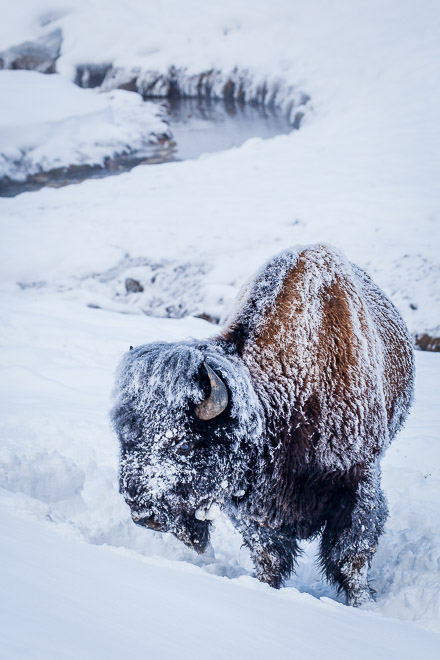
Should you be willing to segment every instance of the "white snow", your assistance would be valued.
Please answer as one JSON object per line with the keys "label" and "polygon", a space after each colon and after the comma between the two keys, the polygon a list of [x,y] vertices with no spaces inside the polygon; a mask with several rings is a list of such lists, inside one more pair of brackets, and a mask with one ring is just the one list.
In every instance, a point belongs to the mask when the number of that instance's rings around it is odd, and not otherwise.
{"label": "white snow", "polygon": [[[297,243],[331,242],[351,260],[366,269],[398,306],[412,333],[438,328],[440,307],[439,222],[440,129],[439,112],[440,11],[436,0],[347,1],[227,0],[221,3],[129,0],[22,1],[1,9],[0,50],[60,27],[64,37],[56,76],[1,70],[2,100],[0,115],[8,109],[7,149],[27,152],[32,167],[84,158],[96,162],[139,135],[139,112],[146,113],[145,135],[149,135],[153,117],[135,93],[80,90],[71,85],[77,64],[108,62],[120,67],[165,73],[174,64],[188,75],[214,68],[226,76],[236,67],[253,86],[263,81],[287,90],[302,90],[312,98],[301,130],[269,140],[251,139],[242,147],[184,162],[138,167],[128,174],[0,200],[1,243],[0,268],[0,410],[0,498],[2,525],[1,566],[2,578],[0,654],[8,658],[177,657],[225,657],[390,658],[437,657],[440,622],[440,474],[439,355],[417,352],[416,401],[405,428],[392,443],[383,463],[383,481],[391,513],[370,572],[378,601],[356,612],[339,604],[336,593],[322,580],[313,563],[316,542],[306,545],[306,553],[287,587],[277,593],[250,577],[253,568],[239,536],[222,516],[216,518],[212,549],[200,557],[171,537],[136,527],[117,487],[117,442],[107,422],[114,368],[130,345],[206,336],[218,328],[185,314],[206,313],[219,318],[232,302],[239,287],[269,256]],[[144,292],[126,294],[124,278],[133,277],[145,285]],[[50,85],[57,102],[45,104]],[[12,107],[13,92],[24,101]],[[89,143],[79,146],[83,129]]]}
{"label": "white snow", "polygon": [[210,505],[207,509],[200,508],[196,510],[195,515],[197,519],[202,521],[207,520],[214,520],[221,515],[220,507],[215,503]]}
{"label": "white snow", "polygon": [[165,660],[200,658],[207,654],[215,660],[227,657],[265,659],[269,654],[280,660],[287,660],[298,655],[314,660],[345,658],[354,654],[360,660],[367,660],[373,656],[379,660],[409,660],[422,651],[425,660],[435,660],[439,636],[347,608],[326,599],[322,602],[291,589],[277,592],[248,578],[231,582],[206,574],[194,567],[158,558],[141,558],[133,553],[81,543],[70,535],[64,538],[50,529],[49,525],[23,519],[1,510],[0,517],[4,537],[2,559],[8,566],[1,586],[10,598],[1,600],[0,611],[2,626],[0,652],[3,658],[78,659],[161,658]]}

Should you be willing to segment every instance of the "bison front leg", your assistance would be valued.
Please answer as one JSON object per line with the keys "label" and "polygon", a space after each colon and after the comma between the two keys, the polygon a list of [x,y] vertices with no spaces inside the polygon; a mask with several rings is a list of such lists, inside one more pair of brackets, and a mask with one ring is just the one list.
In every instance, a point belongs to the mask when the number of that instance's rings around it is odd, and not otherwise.
{"label": "bison front leg", "polygon": [[382,532],[387,516],[387,504],[379,483],[380,473],[379,469],[362,481],[351,492],[343,491],[334,501],[323,532],[320,551],[321,563],[328,579],[345,591],[347,605],[358,606],[372,598],[373,593],[368,584],[367,572],[376,549],[378,539]]}
{"label": "bison front leg", "polygon": [[281,587],[284,580],[288,578],[292,572],[294,568],[296,558],[300,552],[298,545],[297,539],[287,534],[273,530],[256,523],[241,529],[245,545],[249,548],[255,568],[255,575],[260,581],[264,582],[277,589]]}

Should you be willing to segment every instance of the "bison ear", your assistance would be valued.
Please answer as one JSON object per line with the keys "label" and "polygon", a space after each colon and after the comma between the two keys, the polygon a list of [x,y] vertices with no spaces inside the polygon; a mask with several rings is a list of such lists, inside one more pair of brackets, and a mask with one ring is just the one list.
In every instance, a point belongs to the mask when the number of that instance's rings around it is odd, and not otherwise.
{"label": "bison ear", "polygon": [[226,386],[220,378],[208,364],[204,362],[204,367],[207,373],[210,382],[211,390],[209,396],[195,407],[195,413],[198,418],[205,421],[211,420],[221,414],[226,408],[228,404],[228,394]]}

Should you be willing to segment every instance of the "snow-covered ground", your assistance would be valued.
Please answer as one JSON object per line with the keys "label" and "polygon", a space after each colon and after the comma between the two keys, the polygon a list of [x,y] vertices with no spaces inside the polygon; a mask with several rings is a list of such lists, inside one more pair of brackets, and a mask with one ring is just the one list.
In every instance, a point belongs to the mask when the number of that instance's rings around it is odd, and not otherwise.
{"label": "snow-covered ground", "polygon": [[75,660],[160,658],[164,660],[190,660],[207,656],[216,660],[231,658],[265,660],[268,656],[283,660],[300,657],[316,660],[355,657],[360,660],[410,660],[417,656],[432,660],[438,657],[438,635],[347,608],[328,600],[320,601],[291,589],[276,592],[250,578],[241,578],[233,582],[205,574],[190,565],[158,558],[142,558],[126,551],[80,544],[72,537],[62,537],[47,527],[0,511],[0,519],[4,538],[2,558],[7,565],[7,572],[2,581],[2,590],[9,596],[0,600],[2,627],[0,651],[3,658]]}
{"label": "snow-covered ground", "polygon": [[[44,1],[20,0],[0,24],[0,51],[59,27],[63,38],[56,76],[1,70],[8,105],[16,81],[28,79],[65,89],[66,106],[22,108],[13,113],[14,129],[0,131],[10,149],[21,149],[25,137],[54,113],[50,137],[40,139],[41,154],[75,149],[76,137],[96,113],[105,124],[116,101],[122,113],[134,111],[138,96],[121,91],[102,94],[72,87],[77,65],[106,62],[126,69],[166,74],[170,66],[180,67],[182,83],[211,67],[227,80],[234,68],[250,84],[282,89],[280,105],[287,111],[289,95],[301,90],[311,97],[301,130],[268,140],[252,139],[241,147],[183,162],[138,167],[127,174],[0,200],[1,407],[0,502],[5,541],[1,545],[3,654],[7,658],[145,657],[200,657],[208,645],[212,657],[331,657],[436,658],[440,626],[440,418],[437,406],[440,356],[417,352],[416,404],[406,426],[385,456],[383,478],[391,513],[371,570],[378,601],[359,612],[343,607],[314,567],[312,542],[288,586],[277,593],[251,579],[252,565],[238,535],[224,518],[217,520],[212,549],[200,558],[170,536],[135,527],[117,488],[117,443],[109,427],[108,412],[114,368],[128,345],[212,334],[217,328],[191,314],[223,315],[241,283],[267,257],[293,243],[331,242],[368,271],[398,306],[413,333],[440,327],[439,214],[440,138],[439,109],[440,13],[437,1],[283,1],[227,0],[223,3],[130,0]],[[71,109],[79,131],[52,133],[54,122],[64,124]],[[138,280],[144,291],[126,292],[125,279]],[[136,131],[136,122],[119,130]]]}
{"label": "snow-covered ground", "polygon": [[0,112],[0,181],[5,178],[18,181],[25,180],[28,176],[57,169],[75,166],[104,167],[106,159],[123,154],[135,154],[138,158],[150,155],[160,136],[169,134],[169,128],[160,115],[159,108],[150,103],[144,103],[140,95],[121,90],[103,93],[82,89],[60,75],[47,75],[32,71],[6,71],[0,71],[0,96],[2,100]]}

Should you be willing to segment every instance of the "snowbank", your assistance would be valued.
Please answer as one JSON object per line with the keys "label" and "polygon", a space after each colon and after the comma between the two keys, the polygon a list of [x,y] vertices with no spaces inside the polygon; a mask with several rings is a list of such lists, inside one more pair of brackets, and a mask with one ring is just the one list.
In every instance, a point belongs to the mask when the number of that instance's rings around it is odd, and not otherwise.
{"label": "snowbank", "polygon": [[4,540],[2,544],[2,567],[7,567],[2,578],[3,597],[0,603],[2,626],[0,653],[10,659],[30,657],[34,660],[101,659],[111,660],[126,657],[136,660],[151,658],[192,660],[207,655],[214,660],[233,658],[265,660],[268,656],[283,660],[298,656],[314,660],[355,657],[360,660],[409,660],[422,653],[424,660],[435,660],[438,649],[438,636],[341,606],[332,602],[320,602],[293,589],[276,592],[247,578],[232,583],[203,573],[195,568],[156,558],[143,559],[132,553],[84,544],[68,535],[65,539],[45,525],[15,517],[1,509],[0,517]]}
{"label": "snowbank", "polygon": [[0,94],[2,101],[0,112],[0,179],[25,180],[28,176],[60,168],[68,168],[72,166],[105,166],[106,159],[122,154],[151,155],[154,146],[161,136],[170,136],[169,128],[160,116],[156,107],[144,102],[139,95],[120,90],[109,93],[99,93],[81,89],[60,75],[49,75],[28,71],[0,71]]}

